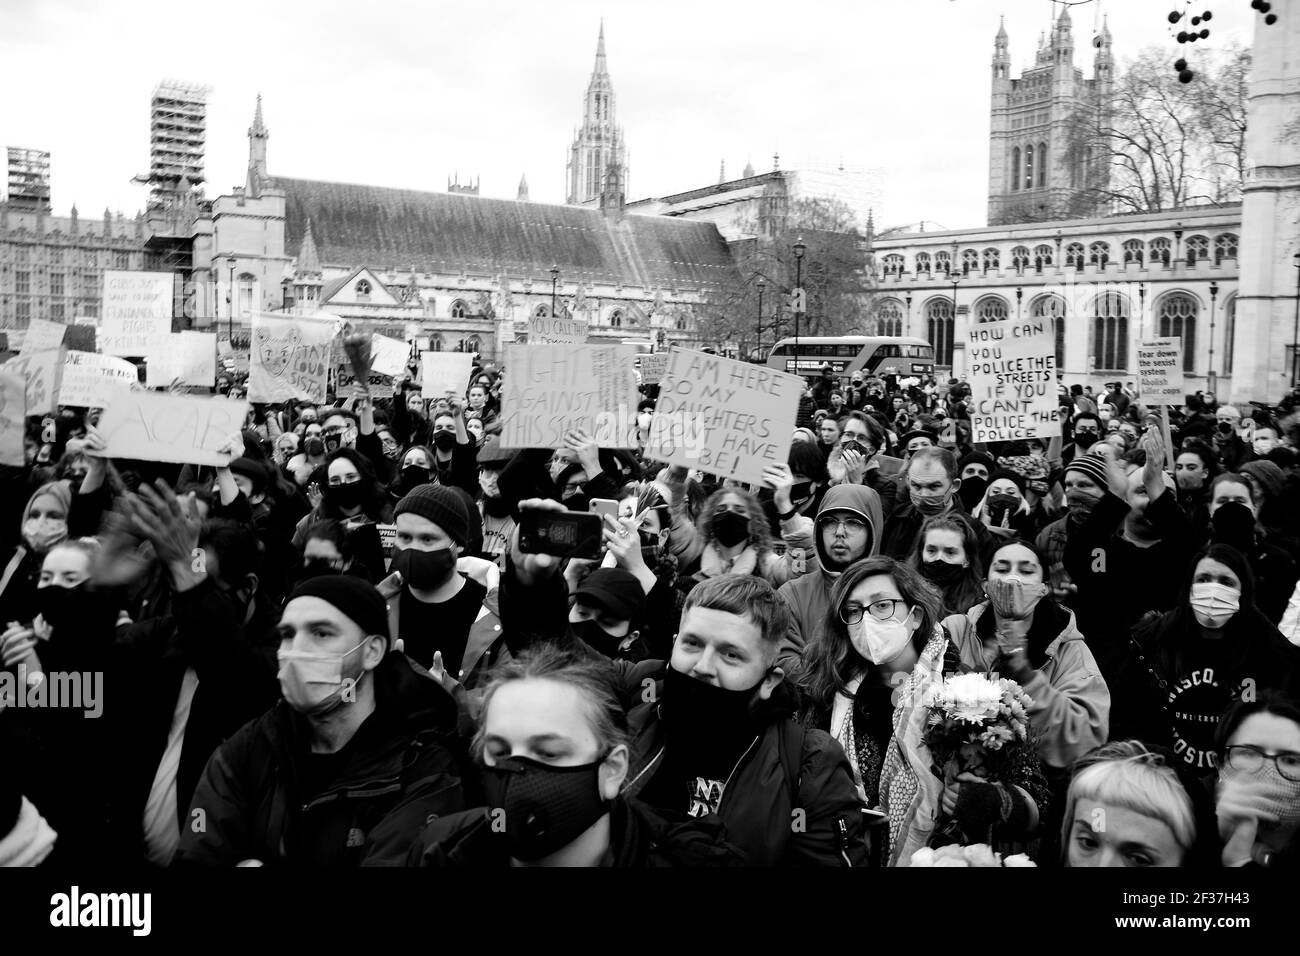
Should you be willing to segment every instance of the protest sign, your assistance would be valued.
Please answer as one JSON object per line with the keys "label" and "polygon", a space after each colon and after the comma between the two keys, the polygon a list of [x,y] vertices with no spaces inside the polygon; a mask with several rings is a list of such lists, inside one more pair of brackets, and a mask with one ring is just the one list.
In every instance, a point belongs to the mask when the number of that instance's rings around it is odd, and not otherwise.
{"label": "protest sign", "polygon": [[714,355],[687,350],[671,351],[668,370],[663,378],[647,442],[646,456],[676,465],[760,484],[765,467],[787,461],[801,393],[806,387],[802,377]]}
{"label": "protest sign", "polygon": [[168,387],[174,382],[189,386],[212,387],[215,381],[216,372],[215,333],[187,331],[171,334],[154,342],[146,358],[147,383],[151,387]]}
{"label": "protest sign", "polygon": [[421,387],[424,398],[429,399],[441,397],[450,392],[463,397],[466,391],[473,364],[473,355],[466,353],[450,353],[426,351],[421,353]]}
{"label": "protest sign", "polygon": [[547,344],[572,344],[581,345],[587,342],[588,326],[587,321],[581,320],[533,316],[528,321],[528,343],[532,345]]}
{"label": "protest sign", "polygon": [[371,371],[386,376],[401,376],[406,370],[410,354],[409,343],[385,336],[376,334],[371,338]]}
{"label": "protest sign", "polygon": [[634,371],[634,347],[621,345],[508,345],[504,364],[509,370],[503,390],[501,448],[561,448],[569,431],[579,429],[591,436],[603,448],[635,448],[637,393]]}
{"label": "protest sign", "polygon": [[31,319],[22,343],[23,350],[35,352],[56,349],[62,344],[66,328],[63,324],[39,319]]}
{"label": "protest sign", "polygon": [[101,352],[105,354],[132,356],[147,356],[151,343],[171,332],[175,276],[171,273],[109,271],[104,273],[102,320],[98,337]]}
{"label": "protest sign", "polygon": [[1061,427],[1057,412],[1057,386],[1054,327],[1052,317],[1035,317],[1027,319],[1013,319],[972,325],[968,334],[968,379],[974,404],[971,419],[972,432],[971,441],[976,443],[1061,435]]}
{"label": "protest sign", "polygon": [[92,325],[76,324],[65,327],[64,333],[63,344],[69,349],[86,352],[96,352],[96,328]]}
{"label": "protest sign", "polygon": [[1182,343],[1180,338],[1168,337],[1144,340],[1138,345],[1137,354],[1139,395],[1145,404],[1180,404],[1185,400]]}
{"label": "protest sign", "polygon": [[115,394],[103,413],[97,426],[107,445],[100,454],[104,457],[209,465],[224,465],[230,462],[232,455],[218,453],[217,449],[241,431],[250,407],[249,402],[232,400],[223,397],[191,396],[143,391],[122,391]]}
{"label": "protest sign", "polygon": [[340,359],[334,364],[335,384],[335,393],[340,398],[358,398],[366,396],[377,399],[393,397],[395,390],[393,378],[379,373],[372,370],[368,377],[368,389],[364,389],[359,386],[352,365],[345,359]]}
{"label": "protest sign", "polygon": [[25,395],[26,387],[21,375],[5,370],[0,370],[0,465],[20,467],[25,466],[25,420],[26,416]]}
{"label": "protest sign", "polygon": [[135,365],[122,358],[83,351],[67,350],[58,395],[60,404],[71,406],[106,407],[116,392],[129,389],[139,381]]}
{"label": "protest sign", "polygon": [[60,348],[36,352],[25,352],[5,363],[3,368],[23,377],[26,388],[26,411],[30,416],[55,410],[59,381],[63,360]]}
{"label": "protest sign", "polygon": [[249,401],[275,403],[298,399],[321,403],[325,401],[328,371],[336,323],[304,318],[292,319],[254,316],[252,322],[252,354],[249,369]]}
{"label": "protest sign", "polygon": [[660,383],[668,367],[670,353],[666,352],[643,354],[640,357],[641,385],[654,385]]}

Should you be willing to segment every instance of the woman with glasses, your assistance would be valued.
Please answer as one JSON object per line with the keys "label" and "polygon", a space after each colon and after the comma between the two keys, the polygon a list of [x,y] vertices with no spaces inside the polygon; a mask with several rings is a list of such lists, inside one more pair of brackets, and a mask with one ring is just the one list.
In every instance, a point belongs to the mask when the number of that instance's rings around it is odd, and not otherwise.
{"label": "woman with glasses", "polygon": [[1127,666],[1118,672],[1126,676],[1112,688],[1115,708],[1111,719],[1113,736],[1131,736],[1169,747],[1188,766],[1205,774],[1219,763],[1213,731],[1225,709],[1234,701],[1256,697],[1265,690],[1281,690],[1295,697],[1300,690],[1300,649],[1290,644],[1256,607],[1254,578],[1246,559],[1228,544],[1211,544],[1194,556],[1186,588],[1173,611],[1149,614],[1132,629]]}
{"label": "woman with glasses", "polygon": [[1253,865],[1294,867],[1297,862],[1297,836],[1300,832],[1300,704],[1293,698],[1268,690],[1252,701],[1239,701],[1231,707],[1220,722],[1215,739],[1222,759],[1216,789],[1216,812],[1220,837],[1223,842],[1221,861],[1227,868]]}
{"label": "woman with glasses", "polygon": [[298,522],[293,538],[293,545],[301,551],[305,547],[307,530],[317,522],[323,520],[337,521],[350,529],[365,523],[391,523],[393,519],[392,507],[386,500],[368,460],[352,448],[340,447],[328,456],[324,467],[316,471],[308,490],[313,506],[312,511]]}

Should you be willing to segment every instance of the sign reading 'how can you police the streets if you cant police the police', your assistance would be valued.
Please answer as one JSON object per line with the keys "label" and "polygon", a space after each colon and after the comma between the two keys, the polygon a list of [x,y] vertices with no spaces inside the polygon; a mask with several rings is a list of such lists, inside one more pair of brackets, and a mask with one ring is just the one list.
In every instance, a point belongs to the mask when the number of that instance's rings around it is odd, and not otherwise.
{"label": "sign reading 'how can you police the streets if you cant police the police'", "polygon": [[766,467],[787,462],[801,392],[807,387],[802,377],[743,362],[689,350],[675,350],[670,354],[669,367],[662,380],[646,448],[647,457],[725,477],[761,484]]}
{"label": "sign reading 'how can you police the streets if you cant police the police'", "polygon": [[1057,415],[1057,386],[1054,325],[1051,316],[976,324],[971,327],[968,338],[969,382],[974,403],[971,416],[972,443],[1050,437],[1061,435],[1061,425]]}

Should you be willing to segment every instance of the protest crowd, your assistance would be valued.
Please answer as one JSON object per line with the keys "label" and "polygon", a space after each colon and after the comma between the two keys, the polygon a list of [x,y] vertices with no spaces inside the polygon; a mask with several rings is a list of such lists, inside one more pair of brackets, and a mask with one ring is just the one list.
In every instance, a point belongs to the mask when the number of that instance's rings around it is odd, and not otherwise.
{"label": "protest crowd", "polygon": [[211,449],[222,464],[115,451],[114,409],[61,406],[26,419],[24,464],[3,467],[0,525],[0,865],[151,867],[302,866],[1293,866],[1300,838],[1300,389],[1273,406],[1223,404],[1208,392],[1154,405],[1123,381],[1103,391],[1057,384],[1056,436],[972,443],[971,393],[966,381],[834,374],[829,366],[788,397],[793,421],[757,480],[666,461],[653,435],[661,387],[627,365],[638,404],[622,440],[570,422],[543,448],[511,442],[511,376],[536,376],[510,358],[498,364],[474,362],[463,388],[432,389],[412,363],[386,389],[264,401],[242,376],[224,370],[200,401],[248,411]]}

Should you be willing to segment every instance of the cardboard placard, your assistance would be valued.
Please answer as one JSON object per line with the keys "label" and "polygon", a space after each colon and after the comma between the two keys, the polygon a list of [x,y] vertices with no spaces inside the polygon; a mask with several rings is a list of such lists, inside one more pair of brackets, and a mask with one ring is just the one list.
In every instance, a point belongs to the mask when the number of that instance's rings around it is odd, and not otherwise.
{"label": "cardboard placard", "polygon": [[173,333],[155,342],[147,356],[146,376],[149,387],[168,387],[174,382],[188,386],[213,387],[216,375],[216,333],[185,331],[178,333]]}
{"label": "cardboard placard", "polygon": [[641,384],[645,386],[659,384],[662,380],[668,368],[670,352],[665,352],[641,354],[640,360]]}
{"label": "cardboard placard", "polygon": [[63,343],[68,349],[86,352],[97,352],[96,337],[96,327],[79,323],[65,327]]}
{"label": "cardboard placard", "polygon": [[172,273],[106,271],[104,277],[101,324],[98,337],[101,352],[108,355],[147,356],[151,343],[171,332],[175,278]]}
{"label": "cardboard placard", "polygon": [[25,352],[5,363],[3,368],[23,378],[26,386],[26,414],[33,415],[55,411],[60,378],[63,362],[62,349],[50,349],[42,351]]}
{"label": "cardboard placard", "polygon": [[1143,340],[1137,348],[1138,382],[1139,395],[1145,404],[1180,404],[1185,400],[1182,343],[1179,337],[1166,337]]}
{"label": "cardboard placard", "polygon": [[90,352],[68,350],[65,357],[59,392],[60,403],[67,406],[106,407],[118,391],[128,390],[139,381],[135,365],[122,358]]}
{"label": "cardboard placard", "polygon": [[25,422],[26,414],[25,397],[26,387],[21,375],[0,369],[0,465],[20,467],[25,466]]}
{"label": "cardboard placard", "polygon": [[63,342],[66,326],[60,323],[37,319],[32,319],[23,338],[22,345],[24,351],[43,351],[58,348]]}
{"label": "cardboard placard", "polygon": [[354,371],[347,360],[339,360],[334,367],[336,396],[340,398],[358,398],[368,396],[374,399],[394,397],[395,389],[393,378],[372,370],[368,378],[368,390],[359,387]]}
{"label": "cardboard placard", "polygon": [[674,350],[670,355],[668,371],[663,378],[647,442],[646,457],[761,485],[765,467],[787,462],[800,396],[806,387],[802,377],[715,355],[687,350]]}
{"label": "cardboard placard", "polygon": [[325,403],[332,341],[335,335],[336,323],[316,319],[254,316],[252,322],[252,352],[249,370],[249,401],[276,403],[300,399],[320,404]]}
{"label": "cardboard placard", "polygon": [[501,449],[563,447],[568,431],[582,429],[603,448],[635,448],[637,393],[635,375],[635,349],[630,345],[507,345],[504,365],[509,369],[502,396]]}
{"label": "cardboard placard", "polygon": [[103,457],[208,465],[227,465],[233,456],[218,453],[217,449],[242,430],[251,405],[247,401],[205,396],[191,396],[145,391],[117,392],[101,416],[98,427],[107,444]]}
{"label": "cardboard placard", "polygon": [[974,403],[971,417],[972,443],[1059,436],[1062,426],[1057,415],[1056,352],[1053,317],[1023,318],[971,325],[967,339],[968,379]]}
{"label": "cardboard placard", "polygon": [[528,321],[528,341],[530,345],[561,344],[582,345],[587,343],[588,323],[584,320],[533,316]]}
{"label": "cardboard placard", "polygon": [[421,389],[425,399],[439,398],[450,392],[461,397],[465,394],[473,365],[473,355],[466,353],[450,353],[426,351],[421,353]]}
{"label": "cardboard placard", "polygon": [[371,341],[371,371],[391,378],[405,374],[410,354],[410,346],[405,342],[382,335],[374,334]]}

